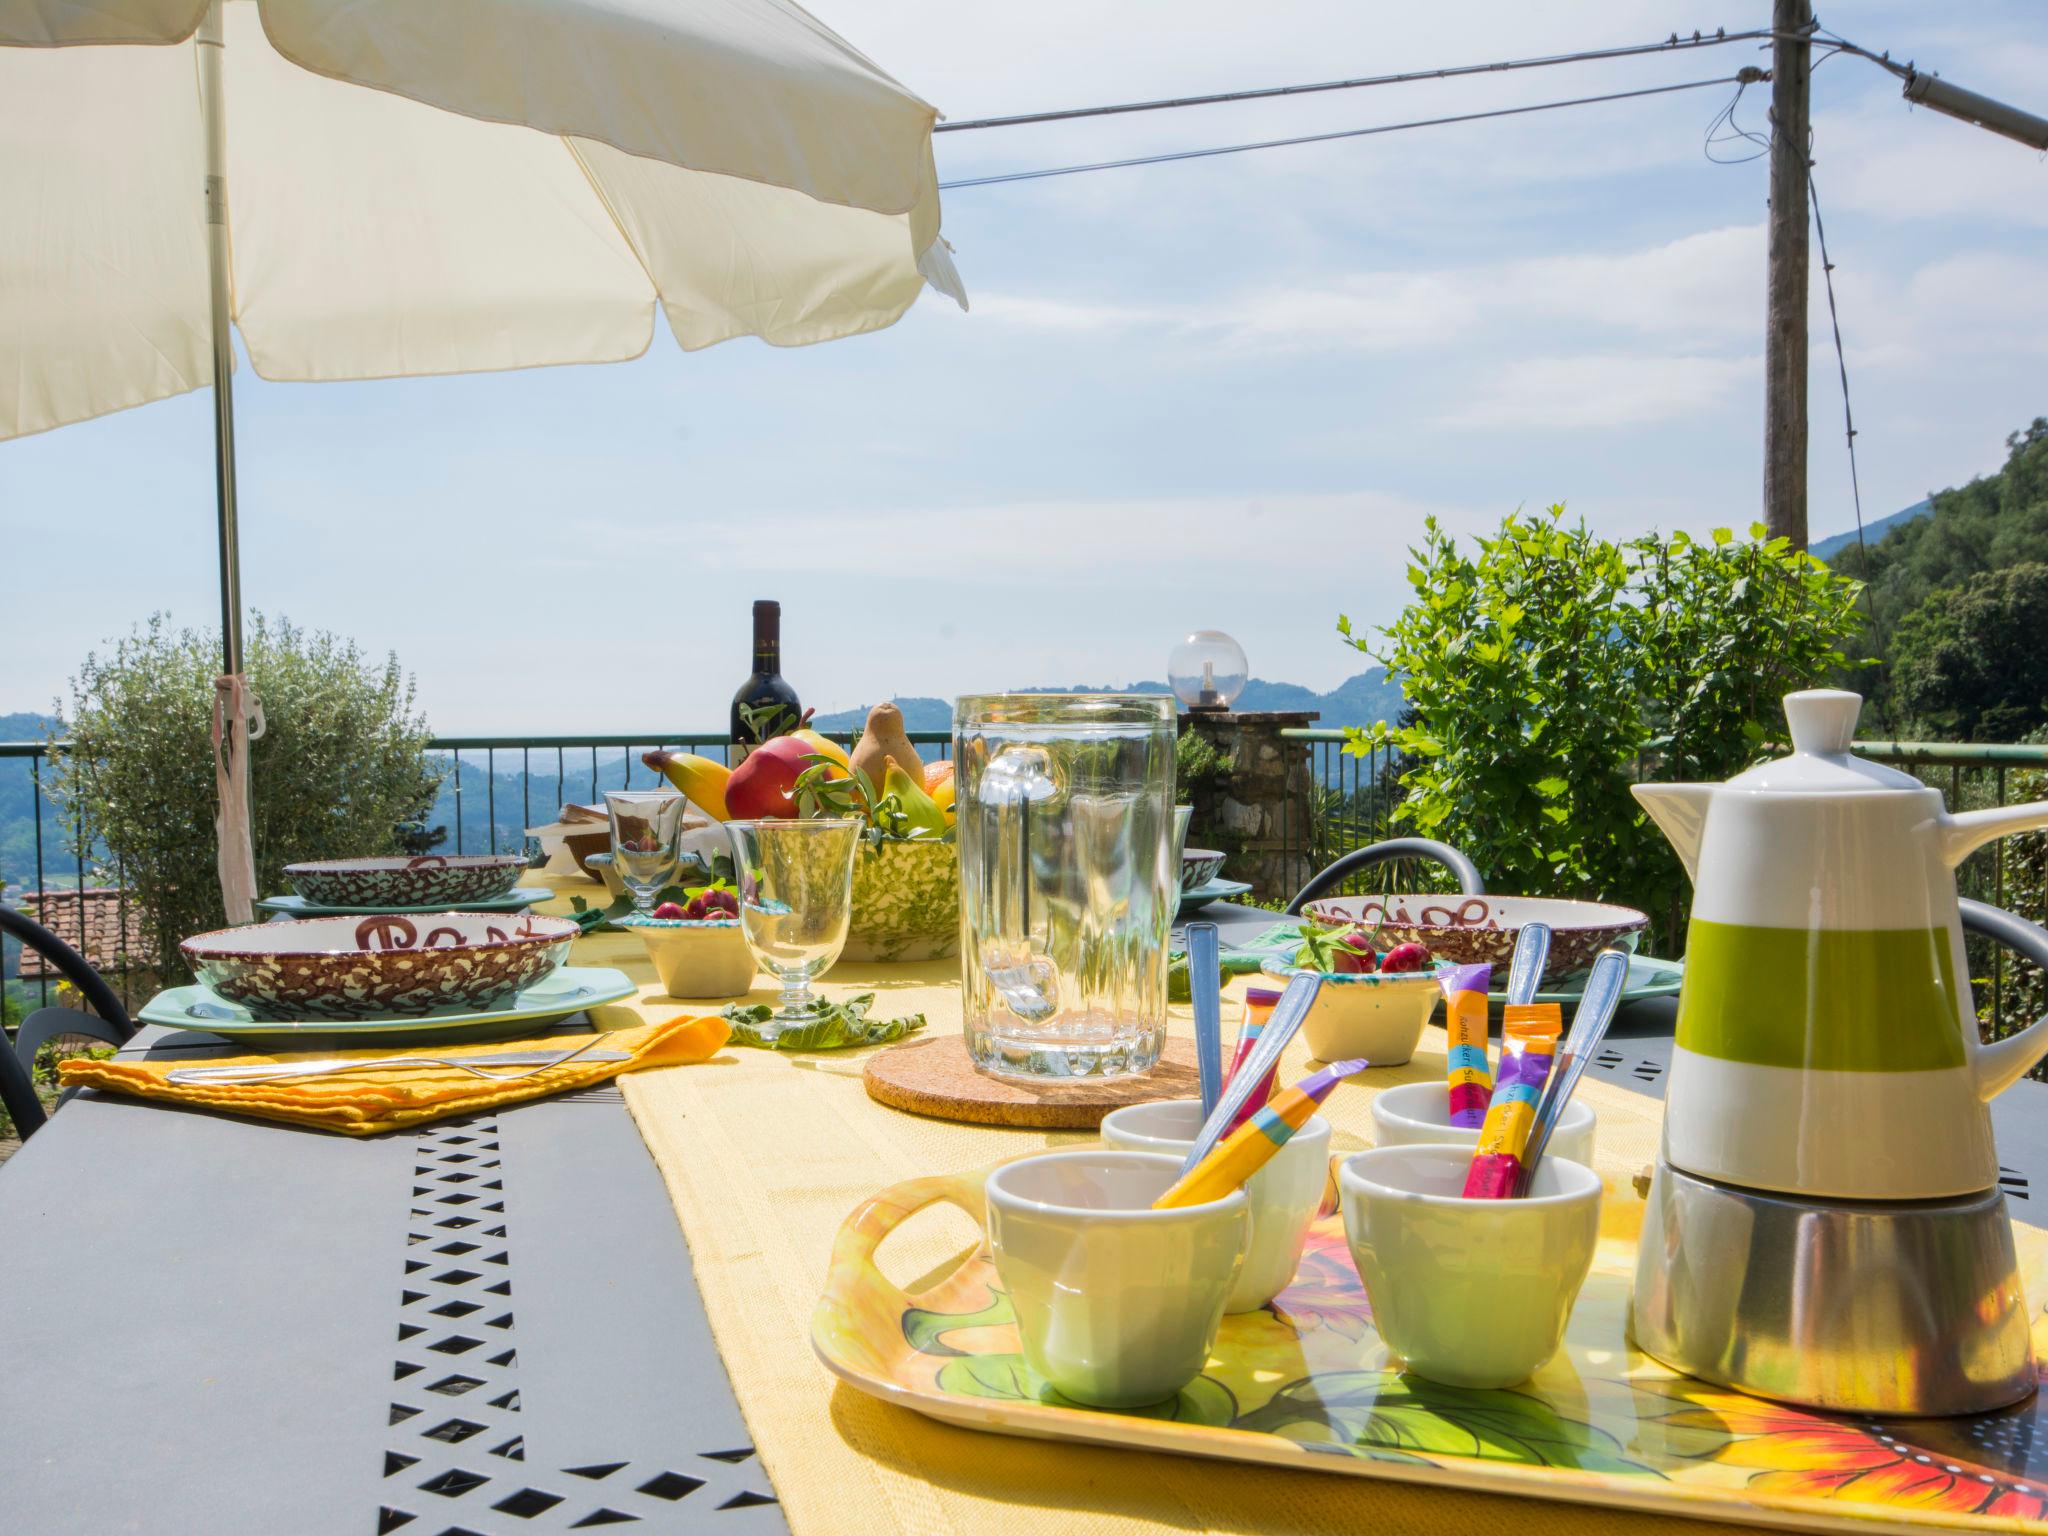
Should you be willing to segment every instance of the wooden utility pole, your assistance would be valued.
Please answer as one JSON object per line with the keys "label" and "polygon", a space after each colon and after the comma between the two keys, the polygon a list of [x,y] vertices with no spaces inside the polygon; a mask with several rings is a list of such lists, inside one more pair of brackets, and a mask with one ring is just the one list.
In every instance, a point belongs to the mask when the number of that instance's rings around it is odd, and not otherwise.
{"label": "wooden utility pole", "polygon": [[1808,216],[1810,32],[1813,22],[1811,0],[1773,0],[1773,57],[1769,193],[1764,520],[1771,536],[1786,536],[1799,550],[1807,547],[1807,421],[1809,236]]}

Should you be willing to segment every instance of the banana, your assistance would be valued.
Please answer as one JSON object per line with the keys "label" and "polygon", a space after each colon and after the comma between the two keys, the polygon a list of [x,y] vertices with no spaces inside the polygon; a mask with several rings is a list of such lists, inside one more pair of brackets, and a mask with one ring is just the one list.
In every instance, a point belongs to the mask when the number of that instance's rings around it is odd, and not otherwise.
{"label": "banana", "polygon": [[884,794],[896,796],[903,809],[909,829],[914,833],[920,832],[933,837],[943,836],[948,828],[947,815],[933,799],[892,756],[884,756],[887,766],[882,787]]}
{"label": "banana", "polygon": [[692,803],[716,820],[722,822],[730,819],[725,797],[727,783],[732,771],[724,765],[698,755],[657,750],[643,754],[643,764],[659,772]]}

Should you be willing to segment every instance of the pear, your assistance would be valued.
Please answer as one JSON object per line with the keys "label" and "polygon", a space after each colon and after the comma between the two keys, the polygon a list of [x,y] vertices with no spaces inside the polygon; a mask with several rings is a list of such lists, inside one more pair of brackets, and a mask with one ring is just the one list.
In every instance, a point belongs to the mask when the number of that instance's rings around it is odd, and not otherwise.
{"label": "pear", "polygon": [[923,764],[906,737],[901,710],[891,702],[873,706],[868,716],[864,731],[851,756],[852,764],[866,774],[872,783],[879,787],[885,779],[890,759],[918,782],[922,782]]}

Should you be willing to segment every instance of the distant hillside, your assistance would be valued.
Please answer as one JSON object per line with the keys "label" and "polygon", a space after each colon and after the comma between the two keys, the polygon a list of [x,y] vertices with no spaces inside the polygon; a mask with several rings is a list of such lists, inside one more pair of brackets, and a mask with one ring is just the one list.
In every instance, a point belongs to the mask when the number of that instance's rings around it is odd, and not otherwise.
{"label": "distant hillside", "polygon": [[[12,883],[32,882],[36,865],[35,793],[30,760],[20,758],[0,759],[0,891]],[[43,741],[58,724],[53,718],[30,712],[0,714],[0,742]],[[56,811],[45,794],[43,808],[46,875],[55,875],[60,864],[62,825]]]}
{"label": "distant hillside", "polygon": [[[1297,710],[1318,712],[1320,727],[1363,725],[1396,718],[1403,704],[1400,690],[1381,667],[1353,676],[1328,693],[1319,693],[1302,685],[1252,678],[1237,701],[1237,708],[1249,711]],[[947,731],[952,725],[952,701],[929,697],[899,697],[892,700],[904,714],[906,728],[915,731]],[[1018,692],[1104,691],[1146,693],[1169,692],[1166,683],[1149,680],[1114,688],[1088,683],[1036,686],[1012,690]],[[815,716],[813,726],[826,731],[858,731],[864,725],[869,706]]]}
{"label": "distant hillside", "polygon": [[42,741],[59,723],[56,719],[31,712],[17,712],[8,714],[0,714],[0,742]]}
{"label": "distant hillside", "polygon": [[[1884,538],[1890,531],[1921,518],[1933,515],[1934,500],[1930,497],[1907,508],[1864,526],[1863,535],[1865,544],[1873,544]],[[1832,561],[1836,555],[1859,542],[1857,533],[1853,530],[1809,544],[1809,554],[1824,561]]]}
{"label": "distant hillside", "polygon": [[1960,587],[1973,578],[2020,564],[2048,561],[2048,417],[2008,437],[2006,464],[1961,486],[1935,492],[1925,504],[1930,513],[1915,517],[1902,513],[1870,528],[1867,560],[1852,538],[1827,557],[1836,570],[1866,581],[1888,632],[1936,591]]}

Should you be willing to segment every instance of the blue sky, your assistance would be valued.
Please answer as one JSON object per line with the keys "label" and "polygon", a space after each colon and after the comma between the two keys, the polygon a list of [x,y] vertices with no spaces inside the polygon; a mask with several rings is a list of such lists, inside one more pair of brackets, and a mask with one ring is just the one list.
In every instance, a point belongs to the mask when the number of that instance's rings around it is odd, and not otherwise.
{"label": "blue sky", "polygon": [[[1764,166],[1710,164],[1701,140],[1728,87],[1565,113],[947,194],[944,223],[975,305],[966,316],[930,293],[894,329],[790,352],[743,340],[685,356],[664,333],[638,363],[362,385],[275,385],[238,375],[245,588],[251,605],[400,655],[443,732],[669,731],[716,726],[746,663],[749,599],[783,600],[786,670],[805,701],[830,710],[888,695],[1157,676],[1181,632],[1220,626],[1243,640],[1256,674],[1328,687],[1366,663],[1334,637],[1336,614],[1383,623],[1403,600],[1403,552],[1430,511],[1461,532],[1555,499],[1612,533],[1747,523],[1759,509]],[[2048,410],[2048,164],[2022,147],[1900,102],[1894,80],[1843,58],[1816,75],[1815,172],[1837,265],[1869,517],[1998,466],[2004,435]],[[916,0],[823,4],[818,14],[953,118],[1549,53],[1765,20],[1764,0],[1716,13],[1618,2],[1351,7],[1184,0],[989,8]],[[0,540],[11,554],[0,709],[46,708],[84,652],[159,608],[190,624],[216,619],[208,402],[198,394],[0,446]],[[1684,56],[941,138],[942,177],[1301,133],[1727,74],[1756,56],[1743,44]],[[1824,9],[1834,30],[2040,112],[2048,107],[2048,12],[2026,0],[1931,8],[1899,1]],[[1815,289],[1811,508],[1816,538],[1851,525],[1833,356]],[[1764,88],[1739,113],[1764,126]]]}

